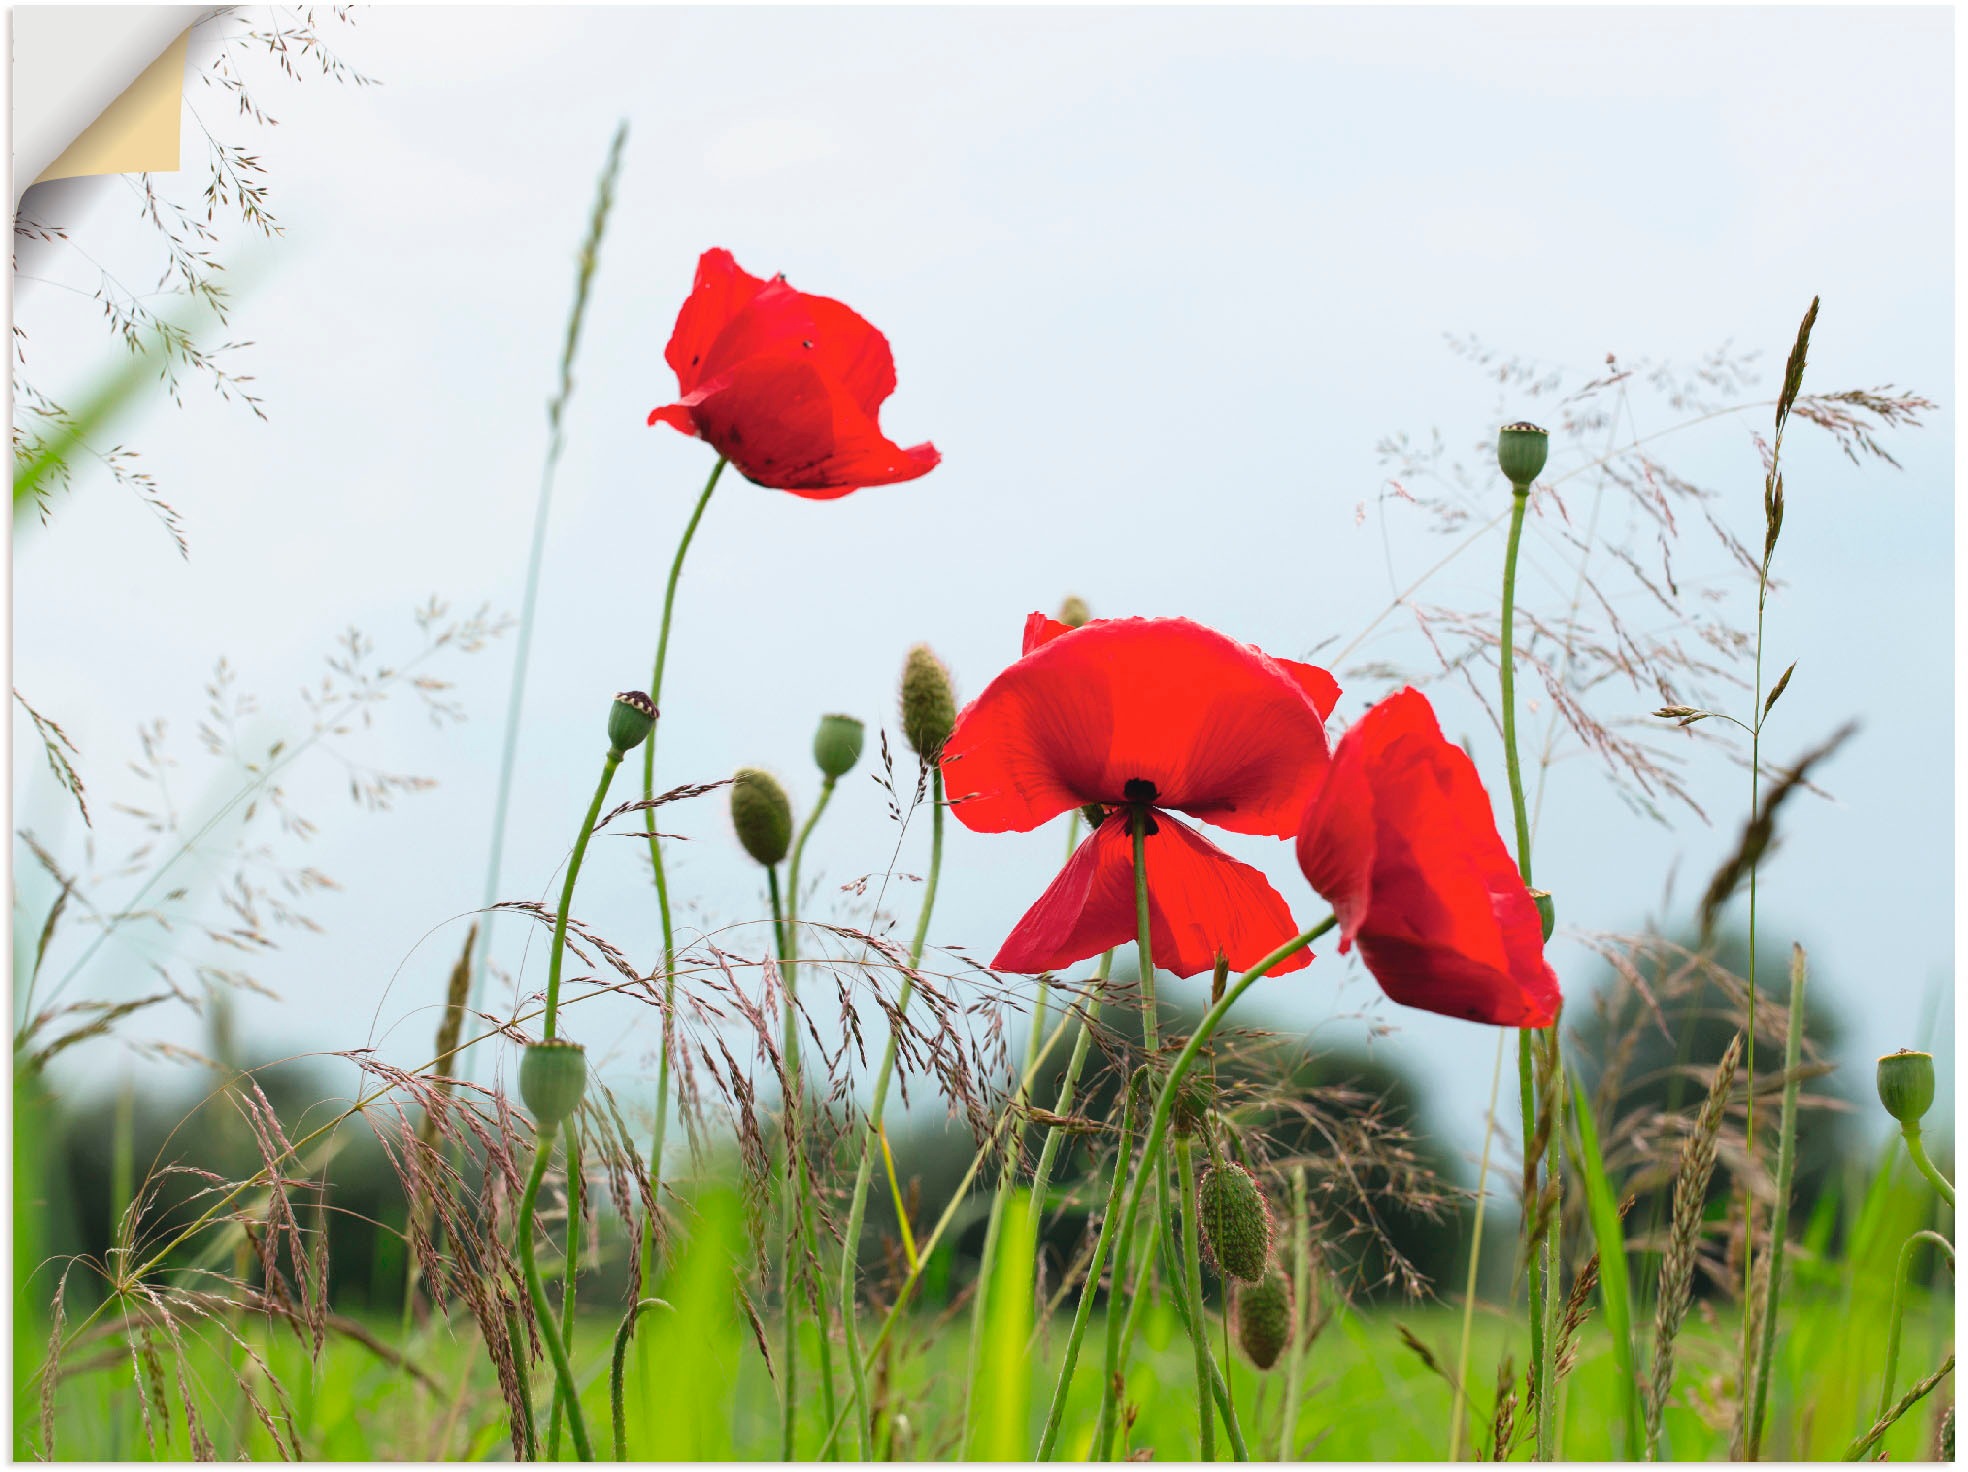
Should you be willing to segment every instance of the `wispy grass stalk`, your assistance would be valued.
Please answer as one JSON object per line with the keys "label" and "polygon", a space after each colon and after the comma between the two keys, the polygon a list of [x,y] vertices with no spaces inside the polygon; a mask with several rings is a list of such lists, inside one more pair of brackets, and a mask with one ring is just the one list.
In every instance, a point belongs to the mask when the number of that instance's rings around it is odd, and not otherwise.
{"label": "wispy grass stalk", "polygon": [[1857,1461],[1866,1457],[1894,1424],[1954,1371],[1956,1357],[1950,1352],[1939,1368],[1911,1388],[1873,1426],[1846,1449],[1842,1460]]}
{"label": "wispy grass stalk", "polygon": [[[867,1388],[858,1341],[856,1267],[875,1150],[882,1131],[885,1104],[897,1052],[895,1028],[892,1024],[877,1073],[845,1232],[840,1279],[840,1309],[849,1374],[851,1406],[855,1419],[855,1454],[865,1460],[869,1454],[869,1413]],[[913,976],[921,960],[937,895],[943,849],[944,791],[940,765],[931,762],[931,854],[921,908],[896,1006],[898,1021],[905,1014],[913,993]],[[1028,1051],[1026,1077],[1029,1081],[1036,1069],[1037,1041]]]}
{"label": "wispy grass stalk", "polygon": [[1801,1049],[1805,1027],[1804,1001],[1807,972],[1805,952],[1801,946],[1793,945],[1790,972],[1790,989],[1785,1056],[1785,1080],[1781,1110],[1776,1190],[1770,1221],[1769,1255],[1754,1384],[1747,1415],[1747,1444],[1750,1460],[1758,1459],[1783,1288],[1785,1245],[1796,1154],[1796,1117],[1800,1083]]}
{"label": "wispy grass stalk", "polygon": [[515,652],[514,671],[509,696],[482,904],[485,915],[481,944],[474,958],[468,1004],[474,1012],[480,1009],[491,946],[492,906],[498,901],[505,834],[548,521],[555,480],[564,445],[564,420],[574,385],[573,372],[599,254],[612,205],[628,128],[626,120],[618,124],[597,187],[588,229],[578,260],[574,297],[564,332],[556,392],[548,403],[549,440],[540,483]]}

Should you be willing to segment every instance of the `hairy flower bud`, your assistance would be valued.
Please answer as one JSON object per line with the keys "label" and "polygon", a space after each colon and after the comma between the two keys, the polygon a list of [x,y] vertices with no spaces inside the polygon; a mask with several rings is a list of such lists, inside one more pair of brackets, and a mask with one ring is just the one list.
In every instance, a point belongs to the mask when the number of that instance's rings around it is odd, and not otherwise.
{"label": "hairy flower bud", "polygon": [[1057,622],[1075,629],[1082,627],[1091,619],[1090,610],[1085,600],[1077,596],[1068,596],[1062,603],[1057,614]]}
{"label": "hairy flower bud", "polygon": [[814,739],[813,752],[816,762],[825,776],[830,779],[837,779],[852,769],[858,761],[863,748],[864,724],[855,717],[833,714],[822,717]]}
{"label": "hairy flower bud", "polygon": [[1272,1265],[1257,1284],[1239,1285],[1234,1294],[1234,1318],[1238,1342],[1254,1365],[1261,1370],[1271,1369],[1289,1342],[1293,1326],[1294,1292],[1291,1280],[1279,1266]]}
{"label": "hairy flower bud", "polygon": [[1545,466],[1548,453],[1549,437],[1547,431],[1529,422],[1519,421],[1504,426],[1499,433],[1497,449],[1499,467],[1514,488],[1528,488]]}
{"label": "hairy flower bud", "polygon": [[730,809],[734,828],[741,843],[752,858],[763,866],[771,867],[784,859],[791,843],[793,824],[790,802],[783,788],[770,774],[756,768],[741,768],[732,779]]}
{"label": "hairy flower bud", "polygon": [[1239,1164],[1227,1162],[1206,1171],[1197,1187],[1198,1220],[1204,1253],[1220,1273],[1252,1284],[1262,1280],[1269,1261],[1273,1227],[1269,1205],[1256,1180]]}
{"label": "hairy flower bud", "polygon": [[1189,1138],[1205,1125],[1212,1102],[1212,1094],[1209,1080],[1200,1071],[1192,1071],[1185,1075],[1178,1088],[1171,1112],[1171,1122],[1174,1133],[1178,1138]]}
{"label": "hairy flower bud", "polygon": [[519,1077],[521,1098],[542,1133],[548,1135],[577,1110],[584,1096],[587,1073],[584,1047],[563,1038],[555,1038],[527,1046],[522,1056]]}
{"label": "hairy flower bud", "polygon": [[1932,1054],[1904,1049],[1879,1058],[1876,1079],[1878,1092],[1882,1105],[1891,1116],[1902,1124],[1918,1124],[1931,1107],[1935,1097],[1936,1079]]}
{"label": "hairy flower bud", "polygon": [[1097,830],[1106,819],[1106,810],[1100,803],[1088,803],[1081,806],[1080,813],[1082,818],[1089,830]]}
{"label": "hairy flower bud", "polygon": [[610,708],[607,726],[608,739],[612,750],[625,753],[639,746],[651,733],[658,717],[657,707],[648,695],[639,690],[617,693]]}
{"label": "hairy flower bud", "polygon": [[951,733],[956,717],[955,698],[948,669],[926,644],[918,644],[908,652],[900,686],[900,707],[903,733],[912,749],[926,759],[934,760]]}

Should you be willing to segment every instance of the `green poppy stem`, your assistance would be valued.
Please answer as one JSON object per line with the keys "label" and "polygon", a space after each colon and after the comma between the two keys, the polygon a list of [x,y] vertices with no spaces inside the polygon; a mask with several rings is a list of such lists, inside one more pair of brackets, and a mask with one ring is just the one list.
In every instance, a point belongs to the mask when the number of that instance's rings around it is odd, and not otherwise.
{"label": "green poppy stem", "polygon": [[619,1462],[628,1461],[624,1393],[624,1372],[627,1347],[641,1314],[650,1308],[671,1306],[661,1299],[652,1297],[640,1299],[633,1303],[621,1321],[614,1337],[610,1374],[612,1431],[614,1460]]}
{"label": "green poppy stem", "polygon": [[1955,1203],[1954,1189],[1934,1164],[1925,1150],[1920,1127],[1916,1120],[1902,1125],[1902,1134],[1910,1157],[1915,1165],[1951,1209]]}
{"label": "green poppy stem", "polygon": [[543,1133],[537,1136],[534,1160],[520,1205],[517,1232],[522,1268],[541,1338],[553,1363],[558,1384],[558,1394],[565,1398],[569,1429],[579,1461],[595,1460],[567,1346],[555,1331],[553,1310],[542,1282],[536,1258],[534,1239],[534,1218],[539,1190],[552,1152],[554,1133]]}
{"label": "green poppy stem", "polygon": [[549,1041],[555,1038],[559,994],[567,928],[572,897],[588,844],[616,772],[624,756],[622,751],[611,748],[605,759],[602,774],[577,837],[567,865],[551,944],[542,1036]]}
{"label": "green poppy stem", "polygon": [[1116,1232],[1125,1240],[1131,1237],[1139,1211],[1146,1175],[1155,1171],[1161,1163],[1161,1152],[1177,1090],[1202,1049],[1243,994],[1274,967],[1294,955],[1336,926],[1336,917],[1330,915],[1318,925],[1278,947],[1248,971],[1209,1010],[1177,1056],[1156,1101],[1147,1139],[1119,1221],[1111,1211],[1104,1217],[1082,1291],[1082,1308],[1076,1316],[1075,1331],[1069,1340],[1036,1460],[1049,1460],[1058,1437],[1067,1394],[1076,1365],[1088,1302]]}
{"label": "green poppy stem", "polygon": [[[858,1254],[874,1160],[897,1050],[895,1030],[892,1024],[878,1071],[851,1202],[840,1273],[840,1306],[856,1429],[856,1455],[868,1459],[870,1430],[866,1378],[862,1367],[858,1336],[856,1274]],[[904,1016],[912,996],[913,975],[920,963],[936,898],[942,857],[944,824],[943,781],[939,765],[932,763],[932,829],[930,862],[921,909],[897,1003],[897,1018]]]}
{"label": "green poppy stem", "polygon": [[[660,1203],[664,1149],[667,1135],[669,1078],[674,1036],[675,953],[674,936],[660,840],[656,831],[655,808],[644,809],[644,820],[658,901],[663,941],[663,1012],[656,1095],[656,1114],[649,1166],[652,1198]],[[659,708],[676,592],[684,560],[712,494],[728,461],[719,457],[684,529],[668,576],[658,640],[648,695]],[[658,731],[652,730],[644,746],[643,801],[654,799],[654,766]],[[643,1281],[652,1281],[655,1261],[656,1222],[651,1222],[644,1241]]]}
{"label": "green poppy stem", "polygon": [[1892,1408],[1898,1360],[1901,1347],[1906,1296],[1914,1253],[1921,1242],[1930,1242],[1946,1257],[1951,1267],[1956,1260],[1952,1244],[1938,1232],[1923,1229],[1910,1235],[1903,1245],[1895,1275],[1883,1376],[1876,1420],[1884,1420]]}
{"label": "green poppy stem", "polygon": [[[583,1191],[576,1115],[564,1122],[562,1136],[567,1168],[567,1190],[568,1198],[559,1329],[561,1339],[571,1358],[573,1348]],[[559,1461],[562,1413],[566,1397],[557,1385],[549,1420],[548,1461]],[[542,1332],[551,1332],[550,1326],[542,1325]]]}
{"label": "green poppy stem", "polygon": [[[1530,483],[1514,485],[1503,581],[1500,638],[1501,721],[1520,875],[1527,887],[1532,884],[1531,837],[1516,731],[1514,619],[1516,576]],[[1555,1419],[1552,1333],[1558,1274],[1556,1218],[1530,1262],[1530,1322],[1535,1385],[1537,1392],[1537,1457],[1547,1461],[1553,1456]],[[1519,1030],[1519,1086],[1524,1145],[1527,1152],[1535,1140],[1538,1114],[1534,1082],[1533,1029]],[[1554,1119],[1547,1158],[1547,1181],[1557,1180],[1557,1150],[1562,1129]],[[1563,1095],[1556,1072],[1549,1081],[1554,1109],[1562,1109]],[[1536,1221],[1538,1195],[1526,1202],[1527,1222]],[[1526,1177],[1535,1179],[1535,1169],[1527,1160]]]}

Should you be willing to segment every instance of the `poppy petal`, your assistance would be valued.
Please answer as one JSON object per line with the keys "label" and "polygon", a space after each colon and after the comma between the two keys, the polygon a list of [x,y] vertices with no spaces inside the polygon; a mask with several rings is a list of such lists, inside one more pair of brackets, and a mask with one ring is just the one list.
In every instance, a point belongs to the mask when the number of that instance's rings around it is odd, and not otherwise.
{"label": "poppy petal", "polygon": [[907,481],[925,474],[940,462],[940,454],[929,443],[904,449],[885,436],[849,393],[808,358],[778,353],[750,357],[683,400],[699,433],[753,482],[818,499],[834,499],[861,487]]}
{"label": "poppy petal", "polygon": [[[1156,968],[1183,977],[1212,970],[1220,953],[1234,970],[1245,970],[1299,933],[1288,906],[1260,871],[1234,858],[1167,813],[1154,814],[1155,831],[1144,839],[1150,910],[1150,941]],[[1136,939],[1131,817],[1124,809],[1111,814],[1079,847],[1047,890],[1018,923],[992,962],[993,969],[1023,973],[1057,970]],[[1272,969],[1277,973],[1301,969],[1312,957],[1303,950]]]}
{"label": "poppy petal", "polygon": [[[1300,681],[1267,656],[1185,618],[1094,620],[1072,634],[1047,637],[999,675],[960,715],[943,757],[945,780],[958,818],[975,831],[1029,830],[1084,802],[1118,804],[1130,799],[1130,782],[1153,784],[1152,802],[1237,832],[1292,837],[1330,759],[1322,717]],[[1051,631],[1028,620],[1027,639]]]}
{"label": "poppy petal", "polygon": [[1023,636],[1021,655],[1029,654],[1042,645],[1062,635],[1073,631],[1073,627],[1036,611],[1028,616]]}
{"label": "poppy petal", "polygon": [[1296,680],[1312,702],[1322,721],[1329,718],[1338,701],[1341,689],[1333,675],[1324,668],[1273,656],[1274,660]]}
{"label": "poppy petal", "polygon": [[681,308],[664,357],[677,376],[681,393],[688,394],[707,376],[702,363],[725,328],[769,283],[740,269],[730,251],[718,247],[705,252],[699,262],[692,290]]}
{"label": "poppy petal", "polygon": [[1501,1025],[1549,1025],[1562,1001],[1557,978],[1544,958],[1541,923],[1532,900],[1498,833],[1489,800],[1469,756],[1444,738],[1425,696],[1408,688],[1372,707],[1341,740],[1325,783],[1308,809],[1298,840],[1298,858],[1310,884],[1333,904],[1345,951],[1357,944],[1363,959],[1389,996],[1405,1005]]}

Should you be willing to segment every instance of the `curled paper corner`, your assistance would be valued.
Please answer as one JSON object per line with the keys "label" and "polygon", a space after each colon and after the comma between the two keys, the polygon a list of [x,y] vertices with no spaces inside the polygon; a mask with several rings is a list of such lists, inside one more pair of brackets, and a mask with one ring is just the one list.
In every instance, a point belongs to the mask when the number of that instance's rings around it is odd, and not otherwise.
{"label": "curled paper corner", "polygon": [[14,200],[17,211],[28,186],[52,180],[130,172],[168,172],[180,168],[180,127],[189,30],[207,12],[193,6],[86,6],[22,5],[12,11],[13,73]]}

